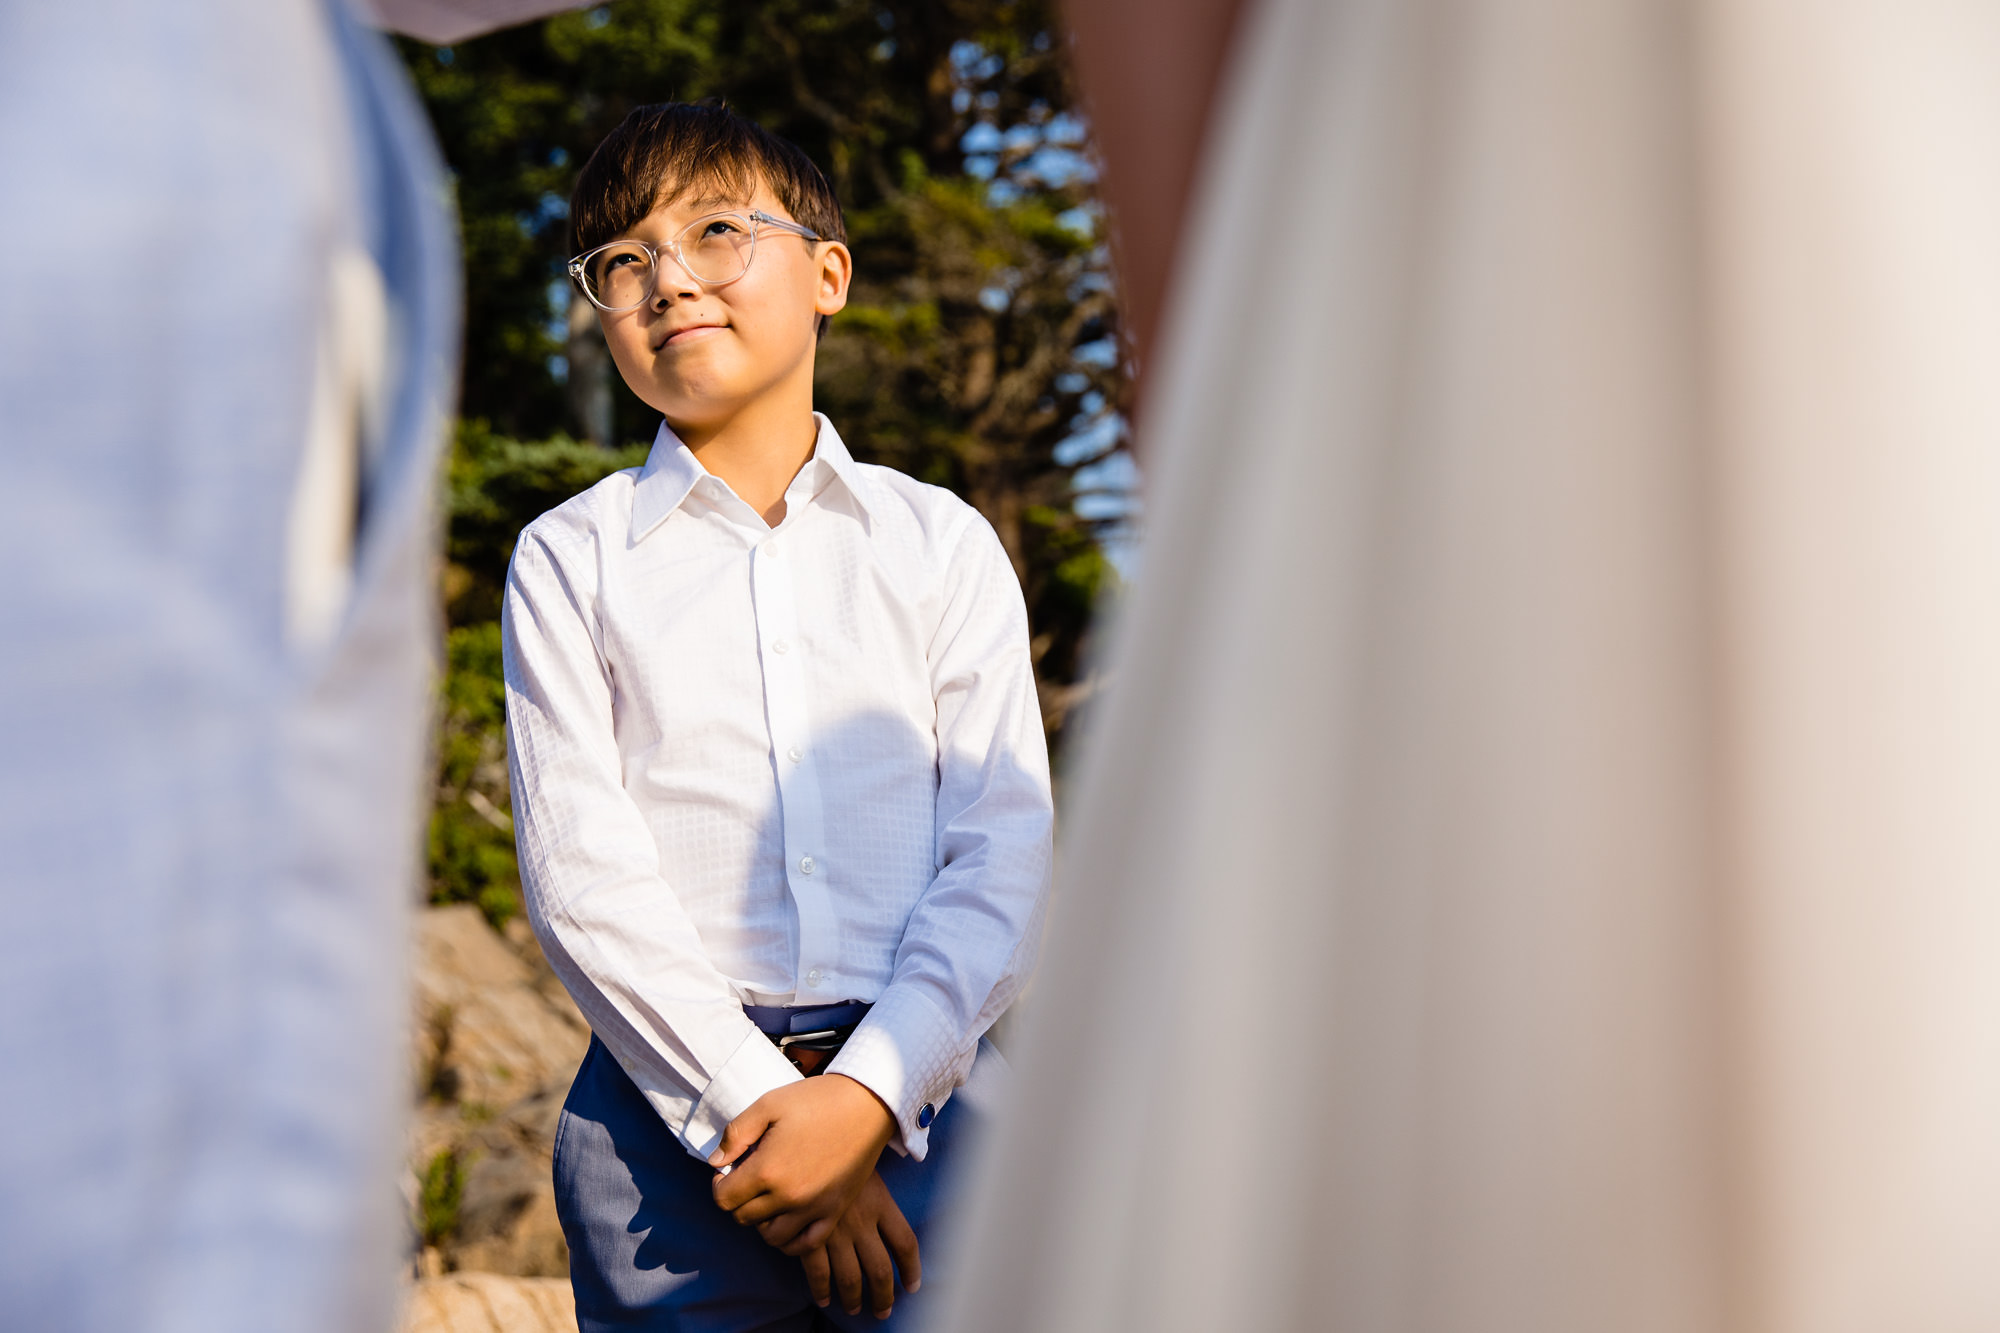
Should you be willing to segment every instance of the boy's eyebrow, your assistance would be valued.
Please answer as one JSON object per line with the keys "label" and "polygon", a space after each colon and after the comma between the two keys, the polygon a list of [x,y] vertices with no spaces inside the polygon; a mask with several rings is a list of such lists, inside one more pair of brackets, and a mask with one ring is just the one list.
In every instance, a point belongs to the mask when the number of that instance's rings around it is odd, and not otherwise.
{"label": "boy's eyebrow", "polygon": [[747,203],[747,199],[732,198],[711,190],[689,199],[672,198],[662,201],[669,204],[678,203],[690,212],[699,214],[742,205]]}

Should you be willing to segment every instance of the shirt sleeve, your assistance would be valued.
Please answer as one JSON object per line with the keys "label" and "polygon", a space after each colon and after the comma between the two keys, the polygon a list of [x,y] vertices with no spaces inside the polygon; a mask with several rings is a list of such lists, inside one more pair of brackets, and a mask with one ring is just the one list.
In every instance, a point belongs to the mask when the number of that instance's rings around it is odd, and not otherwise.
{"label": "shirt sleeve", "polygon": [[1052,861],[1053,810],[1045,739],[1031,662],[1025,604],[1014,570],[990,525],[968,512],[945,563],[941,612],[929,653],[938,749],[935,876],[908,919],[889,983],[828,1069],[866,1084],[895,1114],[901,1150],[921,1160],[931,1119],[970,1069],[980,1037],[1015,998],[1032,970],[1040,942]]}
{"label": "shirt sleeve", "polygon": [[692,1155],[706,1159],[730,1121],[764,1093],[799,1078],[798,1071],[747,1018],[729,982],[713,964],[673,888],[660,873],[658,849],[641,813],[624,788],[612,720],[613,685],[593,635],[593,590],[532,531],[522,536],[509,572],[502,617],[511,776],[520,866],[528,918],[553,968],[601,1041]]}

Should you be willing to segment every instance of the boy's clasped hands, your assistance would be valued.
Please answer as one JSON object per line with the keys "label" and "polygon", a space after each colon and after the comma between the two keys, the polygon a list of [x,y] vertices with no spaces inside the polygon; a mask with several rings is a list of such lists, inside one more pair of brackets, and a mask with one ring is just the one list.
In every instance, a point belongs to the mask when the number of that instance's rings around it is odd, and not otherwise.
{"label": "boy's clasped hands", "polygon": [[914,1293],[921,1284],[918,1239],[874,1167],[895,1130],[894,1117],[866,1086],[841,1074],[829,1073],[785,1085],[762,1096],[730,1123],[709,1163],[719,1169],[713,1185],[716,1203],[781,1251],[801,1259],[815,1300],[824,1308],[836,1293],[848,1313],[860,1313],[864,1298],[877,1319],[892,1313],[898,1270],[905,1290]]}

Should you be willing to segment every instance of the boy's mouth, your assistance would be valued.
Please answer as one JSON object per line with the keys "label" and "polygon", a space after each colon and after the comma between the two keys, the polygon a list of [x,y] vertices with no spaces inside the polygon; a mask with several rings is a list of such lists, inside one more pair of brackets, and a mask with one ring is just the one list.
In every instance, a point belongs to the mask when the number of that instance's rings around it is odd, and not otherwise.
{"label": "boy's mouth", "polygon": [[656,346],[656,350],[682,345],[698,340],[721,329],[725,326],[720,322],[707,323],[707,322],[684,325],[668,331]]}

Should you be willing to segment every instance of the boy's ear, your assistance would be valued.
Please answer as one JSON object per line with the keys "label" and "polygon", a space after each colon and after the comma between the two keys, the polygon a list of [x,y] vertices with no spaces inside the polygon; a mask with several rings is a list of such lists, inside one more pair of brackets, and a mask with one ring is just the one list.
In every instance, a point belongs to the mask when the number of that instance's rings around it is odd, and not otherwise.
{"label": "boy's ear", "polygon": [[843,309],[846,304],[853,271],[852,255],[845,245],[838,242],[825,242],[818,258],[819,268],[815,305],[816,313],[821,316],[830,316]]}

